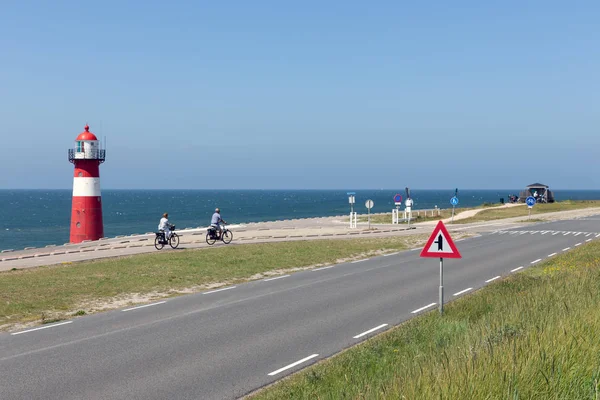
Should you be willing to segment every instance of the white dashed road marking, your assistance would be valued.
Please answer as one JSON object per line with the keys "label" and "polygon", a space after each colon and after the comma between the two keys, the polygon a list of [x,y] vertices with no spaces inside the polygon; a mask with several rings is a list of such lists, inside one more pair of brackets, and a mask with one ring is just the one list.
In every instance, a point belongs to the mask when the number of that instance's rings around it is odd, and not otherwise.
{"label": "white dashed road marking", "polygon": [[318,356],[318,354],[312,354],[312,355],[288,365],[284,367],[272,372],[267,375],[272,376],[273,376],[282,372],[286,370],[294,367]]}

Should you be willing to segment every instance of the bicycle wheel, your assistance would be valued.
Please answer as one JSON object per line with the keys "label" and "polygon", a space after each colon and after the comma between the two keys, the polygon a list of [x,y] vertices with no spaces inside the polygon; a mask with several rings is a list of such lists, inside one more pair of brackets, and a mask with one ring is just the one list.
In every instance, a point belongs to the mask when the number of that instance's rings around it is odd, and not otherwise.
{"label": "bicycle wheel", "polygon": [[206,241],[208,245],[213,245],[216,241],[217,240],[213,237],[211,237],[210,233],[207,233],[206,236]]}
{"label": "bicycle wheel", "polygon": [[155,240],[154,245],[157,250],[161,250],[164,246],[163,241],[162,243],[162,238],[160,236],[156,236]]}
{"label": "bicycle wheel", "polygon": [[225,244],[229,244],[232,240],[233,239],[233,235],[231,231],[227,230],[225,230],[222,235],[222,240]]}
{"label": "bicycle wheel", "polygon": [[179,237],[176,233],[172,233],[172,234],[169,240],[169,245],[174,249],[178,247],[179,243]]}

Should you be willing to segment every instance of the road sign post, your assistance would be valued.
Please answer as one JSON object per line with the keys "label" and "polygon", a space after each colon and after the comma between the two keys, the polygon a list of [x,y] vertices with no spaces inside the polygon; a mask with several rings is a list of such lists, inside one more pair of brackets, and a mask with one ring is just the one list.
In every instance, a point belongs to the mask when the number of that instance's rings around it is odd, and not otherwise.
{"label": "road sign post", "polygon": [[373,200],[369,199],[365,202],[365,206],[368,210],[368,227],[369,231],[371,227],[370,222],[371,224],[370,215],[370,211],[374,204]]}
{"label": "road sign post", "polygon": [[399,224],[399,218],[400,220],[399,213],[399,207],[402,203],[402,195],[398,194],[397,193],[394,197],[394,201],[396,208],[395,210],[392,210],[392,224]]}
{"label": "road sign post", "polygon": [[439,258],[440,262],[440,273],[439,296],[439,310],[440,314],[443,314],[444,295],[443,280],[443,258],[460,258],[462,257],[455,245],[443,222],[440,220],[431,235],[420,255],[422,257],[432,257]]}
{"label": "road sign post", "polygon": [[528,196],[526,199],[526,203],[528,206],[528,212],[529,210],[528,219],[532,218],[531,217],[531,211],[533,207],[536,203],[536,201],[535,197],[531,196]]}
{"label": "road sign post", "polygon": [[455,206],[458,205],[459,201],[457,197],[458,196],[453,196],[450,201],[451,204],[453,208],[452,209],[452,214],[451,223],[453,223],[454,216],[455,212]]}

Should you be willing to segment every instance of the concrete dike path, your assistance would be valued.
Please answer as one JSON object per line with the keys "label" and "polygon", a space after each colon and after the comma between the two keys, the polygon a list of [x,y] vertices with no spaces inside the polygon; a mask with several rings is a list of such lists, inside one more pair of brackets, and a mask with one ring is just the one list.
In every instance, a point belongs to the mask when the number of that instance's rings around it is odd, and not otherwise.
{"label": "concrete dike path", "polygon": [[[352,238],[361,237],[379,237],[403,235],[430,234],[432,228],[438,221],[433,221],[411,224],[411,229],[405,224],[372,224],[370,231],[365,223],[359,223],[356,229],[349,228],[346,216],[339,216],[228,225],[235,238],[228,246],[249,243],[261,243],[285,241]],[[150,233],[121,236],[76,244],[52,245],[41,248],[32,248],[5,250],[0,253],[0,271],[70,263],[82,261],[147,253],[158,252],[154,247],[155,233]],[[450,232],[462,232],[474,234],[525,225],[522,217],[468,224],[450,224],[448,220],[444,220]],[[180,238],[179,249],[173,250],[166,246],[162,251],[179,251],[183,249],[212,248],[225,245],[221,242],[209,247],[205,240],[206,227],[181,229],[176,231]],[[593,208],[536,215],[536,219],[555,220],[582,217],[600,214],[600,209]],[[481,209],[466,211],[454,217],[455,221],[475,215]]]}

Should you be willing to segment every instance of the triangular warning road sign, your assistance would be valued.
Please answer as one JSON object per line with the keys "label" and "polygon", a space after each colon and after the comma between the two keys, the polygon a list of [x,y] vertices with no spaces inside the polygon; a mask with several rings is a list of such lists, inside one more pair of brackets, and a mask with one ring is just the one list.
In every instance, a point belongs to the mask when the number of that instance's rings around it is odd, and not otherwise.
{"label": "triangular warning road sign", "polygon": [[440,219],[431,236],[424,247],[420,255],[422,257],[449,258],[461,258],[461,255],[442,221]]}

